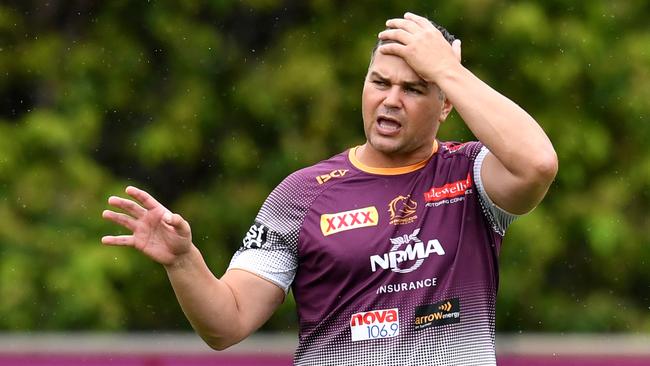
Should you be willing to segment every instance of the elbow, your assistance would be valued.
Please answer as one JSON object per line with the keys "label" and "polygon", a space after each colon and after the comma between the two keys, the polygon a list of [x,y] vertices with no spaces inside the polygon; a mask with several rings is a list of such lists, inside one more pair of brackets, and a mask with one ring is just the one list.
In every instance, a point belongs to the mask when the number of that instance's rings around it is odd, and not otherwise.
{"label": "elbow", "polygon": [[556,176],[558,171],[558,156],[552,148],[550,150],[536,153],[528,158],[527,166],[524,173],[520,176],[522,179],[522,183],[530,187],[536,187],[535,190],[546,192],[552,183]]}
{"label": "elbow", "polygon": [[201,337],[208,346],[212,349],[218,351],[222,351],[240,342],[242,340],[237,338],[215,337],[201,335]]}
{"label": "elbow", "polygon": [[223,342],[219,342],[211,341],[210,342],[206,341],[207,345],[212,349],[216,351],[221,351],[225,350],[231,346],[232,344],[227,343]]}
{"label": "elbow", "polygon": [[557,155],[554,149],[550,148],[548,151],[538,154],[536,161],[534,163],[534,169],[537,182],[542,182],[549,186],[555,178],[557,174],[559,168],[559,164]]}

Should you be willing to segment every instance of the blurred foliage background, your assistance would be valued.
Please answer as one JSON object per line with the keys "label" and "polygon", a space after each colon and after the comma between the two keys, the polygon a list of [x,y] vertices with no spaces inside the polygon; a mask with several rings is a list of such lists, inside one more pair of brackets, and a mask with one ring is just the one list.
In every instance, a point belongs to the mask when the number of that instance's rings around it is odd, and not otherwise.
{"label": "blurred foliage background", "polygon": [[[646,0],[542,1],[459,0],[455,1],[290,1],[268,0],[34,1],[4,0],[0,6],[0,330],[189,330],[162,268],[130,249],[101,246],[100,236],[120,230],[99,218],[109,195],[122,195],[126,184],[140,185],[191,222],[195,240],[215,274],[221,275],[268,192],[289,173],[364,141],[359,98],[371,48],[386,19],[410,10],[438,21],[463,40],[463,62],[469,69],[529,111],[547,131],[560,157],[560,172],[545,202],[510,228],[502,251],[497,330],[507,332],[650,332],[650,147],[650,28],[647,23],[650,5]],[[295,331],[294,303],[290,297],[266,326],[266,330]],[[442,126],[440,137],[447,140],[473,139],[456,114]]]}

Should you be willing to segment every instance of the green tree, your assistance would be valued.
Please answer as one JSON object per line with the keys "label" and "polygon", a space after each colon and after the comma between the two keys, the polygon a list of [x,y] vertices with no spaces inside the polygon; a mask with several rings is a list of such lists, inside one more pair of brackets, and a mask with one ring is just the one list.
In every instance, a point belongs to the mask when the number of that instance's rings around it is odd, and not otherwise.
{"label": "green tree", "polygon": [[[287,174],[364,141],[359,108],[361,88],[373,43],[385,20],[409,10],[432,18],[463,40],[463,63],[479,76],[530,111],[550,135],[560,158],[560,172],[545,202],[511,227],[502,248],[497,327],[503,331],[650,331],[650,150],[644,146],[650,137],[650,34],[645,17],[650,8],[646,1],[556,1],[542,2],[462,1],[431,3],[416,1],[282,1],[276,0],[52,2],[11,0],[0,4],[0,329],[19,330],[88,329],[189,329],[162,269],[131,250],[102,247],[98,238],[117,229],[99,218],[107,197],[132,184],[148,189],[165,204],[184,215],[192,224],[195,240],[213,271],[220,276],[267,194]],[[274,330],[296,329],[291,297],[265,327]],[[466,140],[473,138],[455,114],[442,126],[441,139]]]}

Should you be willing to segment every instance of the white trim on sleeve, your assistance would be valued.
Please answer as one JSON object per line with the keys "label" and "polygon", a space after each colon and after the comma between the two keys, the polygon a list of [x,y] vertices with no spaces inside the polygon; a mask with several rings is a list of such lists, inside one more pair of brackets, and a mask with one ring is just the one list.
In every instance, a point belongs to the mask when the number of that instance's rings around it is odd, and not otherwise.
{"label": "white trim on sleeve", "polygon": [[492,224],[494,231],[500,235],[503,236],[506,230],[512,222],[520,216],[515,214],[510,213],[496,205],[490,198],[485,190],[482,182],[481,173],[482,165],[485,158],[489,151],[487,147],[483,146],[475,159],[473,169],[474,180],[479,194],[479,200],[484,213]]}

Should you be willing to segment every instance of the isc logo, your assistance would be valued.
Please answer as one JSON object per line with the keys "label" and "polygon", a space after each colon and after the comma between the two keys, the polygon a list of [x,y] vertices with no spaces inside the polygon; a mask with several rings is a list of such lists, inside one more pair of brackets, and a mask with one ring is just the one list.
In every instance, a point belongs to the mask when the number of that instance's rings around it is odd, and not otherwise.
{"label": "isc logo", "polygon": [[352,341],[368,340],[373,339],[393,337],[399,335],[399,323],[398,308],[393,308],[356,313],[351,316],[350,324]]}
{"label": "isc logo", "polygon": [[377,209],[373,206],[360,209],[330,214],[325,214],[321,215],[320,227],[324,236],[326,236],[343,231],[370,226],[376,226],[378,223],[378,214]]}
{"label": "isc logo", "polygon": [[337,169],[339,170],[334,170],[328,174],[317,176],[316,179],[319,184],[320,185],[328,181],[333,178],[337,178],[342,177],[350,170]]}

